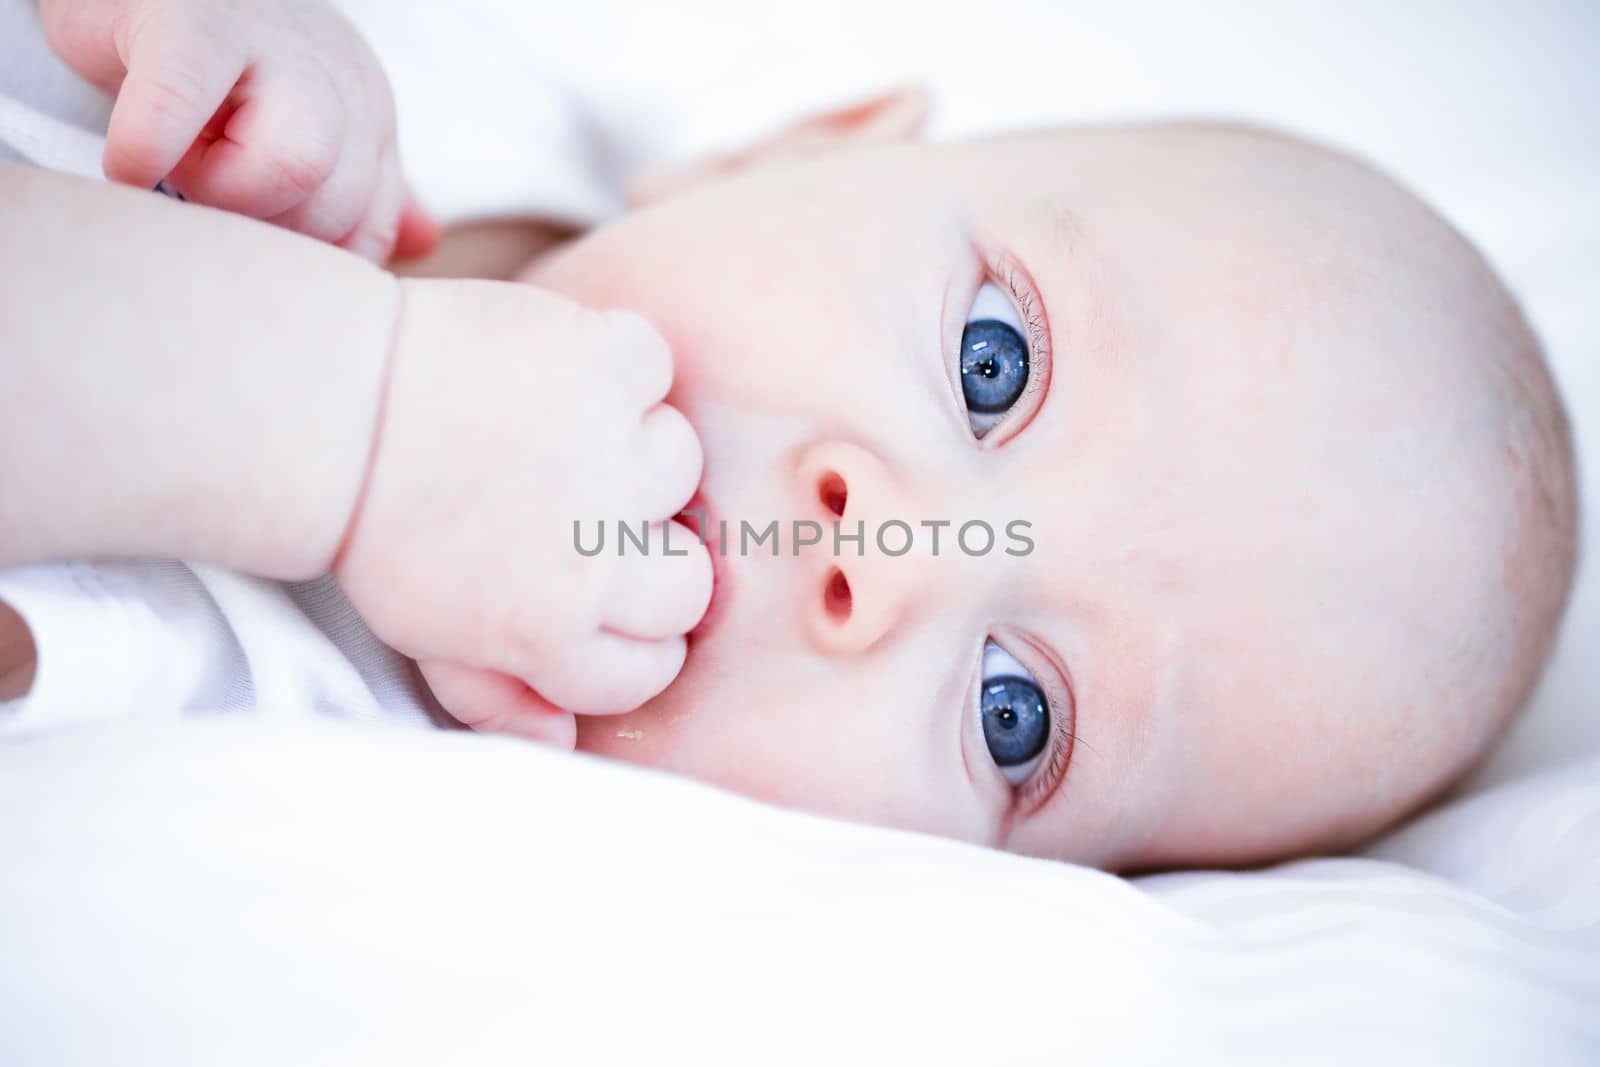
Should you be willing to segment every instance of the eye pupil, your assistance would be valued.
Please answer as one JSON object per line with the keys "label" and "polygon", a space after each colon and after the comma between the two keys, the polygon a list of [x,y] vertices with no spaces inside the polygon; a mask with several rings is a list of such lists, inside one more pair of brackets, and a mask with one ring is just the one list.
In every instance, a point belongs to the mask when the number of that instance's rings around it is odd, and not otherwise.
{"label": "eye pupil", "polygon": [[1049,708],[1040,690],[1031,680],[1012,675],[986,679],[981,692],[981,712],[986,744],[996,765],[1002,768],[1023,765],[1038,756],[1045,748],[1049,735]]}
{"label": "eye pupil", "polygon": [[1029,372],[1028,347],[1018,331],[1009,324],[995,319],[980,319],[968,323],[963,333],[961,367],[963,394],[970,413],[997,414],[1009,410],[1021,396],[1027,384]]}

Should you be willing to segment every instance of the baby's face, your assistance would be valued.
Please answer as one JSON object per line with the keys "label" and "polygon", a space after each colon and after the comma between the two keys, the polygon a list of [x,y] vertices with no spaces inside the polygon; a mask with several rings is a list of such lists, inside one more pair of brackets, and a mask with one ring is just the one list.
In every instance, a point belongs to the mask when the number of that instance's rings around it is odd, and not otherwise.
{"label": "baby's face", "polygon": [[[1114,868],[1256,860],[1368,831],[1435,785],[1454,724],[1430,713],[1463,695],[1431,665],[1444,622],[1484,608],[1484,583],[1468,579],[1494,530],[1413,503],[1447,474],[1449,439],[1419,436],[1429,405],[1457,405],[1443,342],[1411,339],[1405,272],[1430,251],[1409,214],[1378,201],[1340,167],[1301,167],[1270,141],[1213,132],[1153,128],[1043,133],[943,146],[890,145],[755,169],[628,216],[581,239],[529,277],[592,305],[636,308],[655,321],[678,355],[673,401],[701,431],[711,532],[726,522],[716,597],[677,682],[635,714],[579,720],[579,748],[696,776],[779,804]],[[795,549],[796,519],[821,524],[822,543]],[[1340,236],[1352,202],[1373,244]],[[778,552],[753,538],[776,519]],[[1492,641],[1455,654],[1500,656]]]}

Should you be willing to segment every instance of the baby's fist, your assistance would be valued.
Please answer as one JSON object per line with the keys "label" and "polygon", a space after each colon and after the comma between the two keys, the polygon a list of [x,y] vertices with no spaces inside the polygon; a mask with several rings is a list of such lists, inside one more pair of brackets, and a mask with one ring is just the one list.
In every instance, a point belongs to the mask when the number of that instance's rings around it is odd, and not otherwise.
{"label": "baby's fist", "polygon": [[381,264],[395,251],[420,254],[435,238],[435,225],[408,198],[398,159],[392,96],[381,67],[357,32],[322,0],[42,0],[41,12],[47,37],[60,56],[81,75],[116,96],[107,136],[104,171],[113,180],[149,189],[164,181],[189,200],[262,219],[344,247]]}
{"label": "baby's fist", "polygon": [[[380,638],[418,661],[435,695],[452,714],[469,725],[572,744],[575,712],[597,714],[630,711],[663,690],[679,672],[685,656],[685,633],[698,622],[709,601],[712,575],[708,550],[686,526],[673,526],[671,556],[661,551],[665,530],[696,489],[701,471],[701,445],[686,419],[664,401],[672,380],[672,353],[650,324],[630,312],[591,312],[551,293],[508,283],[408,280],[385,414],[368,486],[335,570],[353,602]],[[650,552],[581,554],[574,539],[574,523],[648,522]]]}

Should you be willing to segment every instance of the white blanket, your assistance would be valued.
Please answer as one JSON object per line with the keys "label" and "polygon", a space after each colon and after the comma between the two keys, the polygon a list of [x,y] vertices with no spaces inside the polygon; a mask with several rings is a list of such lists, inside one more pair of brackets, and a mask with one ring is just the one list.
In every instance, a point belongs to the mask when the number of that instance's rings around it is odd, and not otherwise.
{"label": "white blanket", "polygon": [[695,1062],[728,1063],[1285,1063],[1594,1064],[1600,1043],[1600,766],[1575,767],[1497,791],[1417,824],[1386,846],[1387,859],[1316,860],[1257,874],[1167,876],[1135,881],[894,831],[850,826],[762,807],[691,783],[499,739],[323,725],[223,722],[164,731],[92,732],[0,747],[0,1064],[187,1064]]}

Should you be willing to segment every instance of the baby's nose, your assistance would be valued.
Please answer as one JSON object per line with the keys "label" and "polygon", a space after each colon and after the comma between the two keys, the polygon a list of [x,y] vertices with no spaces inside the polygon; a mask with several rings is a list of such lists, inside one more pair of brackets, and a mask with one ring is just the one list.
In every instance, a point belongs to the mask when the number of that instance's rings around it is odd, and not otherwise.
{"label": "baby's nose", "polygon": [[938,592],[937,562],[920,515],[914,514],[913,497],[878,456],[853,443],[830,441],[809,446],[798,468],[802,489],[813,501],[824,533],[804,568],[806,628],[816,646],[831,654],[853,654],[870,649],[918,614]]}

